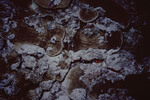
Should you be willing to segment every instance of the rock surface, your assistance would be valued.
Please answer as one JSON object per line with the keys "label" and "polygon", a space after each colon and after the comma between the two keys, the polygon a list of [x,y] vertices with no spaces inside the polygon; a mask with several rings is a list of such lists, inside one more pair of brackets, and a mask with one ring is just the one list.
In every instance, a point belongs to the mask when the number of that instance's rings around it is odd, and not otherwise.
{"label": "rock surface", "polygon": [[[130,100],[134,100],[134,95],[130,94],[133,89],[132,87],[127,87],[131,85],[130,80],[130,75],[137,75],[150,72],[149,61],[149,57],[144,59],[143,63],[136,62],[134,51],[141,39],[141,27],[138,25],[141,20],[137,18],[135,7],[130,5],[131,1],[127,0],[115,0],[115,2],[111,0],[95,0],[96,2],[89,0],[34,0],[40,6],[32,10],[27,6],[15,5],[17,1],[13,4],[14,0],[1,0],[0,3],[1,8],[0,11],[0,73],[0,99],[17,100],[15,99],[24,100],[94,100],[113,99]],[[128,15],[129,13],[131,17],[131,26],[126,28],[130,18]],[[115,3],[120,3],[121,1],[122,7]],[[49,9],[41,9],[40,7],[47,8]],[[120,16],[119,9],[122,11]],[[139,79],[137,84],[141,82]],[[107,5],[107,2],[112,3]]]}

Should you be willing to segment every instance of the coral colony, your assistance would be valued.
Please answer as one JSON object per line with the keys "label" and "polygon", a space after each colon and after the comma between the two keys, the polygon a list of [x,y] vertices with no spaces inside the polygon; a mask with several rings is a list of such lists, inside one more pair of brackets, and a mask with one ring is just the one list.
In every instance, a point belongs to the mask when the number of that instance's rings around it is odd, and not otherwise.
{"label": "coral colony", "polygon": [[[132,53],[136,46],[142,38],[140,28],[137,23],[139,20],[133,1],[127,0],[54,0],[28,0],[19,2],[19,0],[1,0],[0,3],[0,66],[0,99],[3,100],[31,100],[103,100],[135,100],[135,97],[129,94],[129,91],[126,87],[122,88],[118,86],[118,82],[123,85],[129,75],[140,74],[144,71],[149,72],[150,63],[138,63],[135,59],[134,53]],[[136,27],[132,26],[136,24]]]}

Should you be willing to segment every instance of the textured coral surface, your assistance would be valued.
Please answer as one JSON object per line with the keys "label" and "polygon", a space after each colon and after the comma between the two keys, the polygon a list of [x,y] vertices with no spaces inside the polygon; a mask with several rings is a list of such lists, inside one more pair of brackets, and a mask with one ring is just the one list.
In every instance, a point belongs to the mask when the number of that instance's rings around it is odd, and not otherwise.
{"label": "textured coral surface", "polygon": [[56,0],[25,0],[21,1],[17,0],[1,0],[0,3],[0,100],[75,100],[146,100],[149,95],[147,95],[150,88],[148,84],[150,84],[150,57],[146,56],[140,59],[138,59],[139,48],[141,47],[143,38],[143,29],[148,23],[137,10],[135,1],[129,0]]}

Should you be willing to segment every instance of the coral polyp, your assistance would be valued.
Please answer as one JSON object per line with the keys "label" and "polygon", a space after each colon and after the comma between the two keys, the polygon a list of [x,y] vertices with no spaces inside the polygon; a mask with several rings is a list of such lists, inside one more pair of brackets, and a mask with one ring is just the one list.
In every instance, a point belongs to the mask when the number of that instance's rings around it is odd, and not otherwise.
{"label": "coral polyp", "polygon": [[84,22],[86,23],[94,21],[99,15],[98,11],[94,9],[90,9],[82,8],[84,9],[80,9],[79,14],[79,19]]}

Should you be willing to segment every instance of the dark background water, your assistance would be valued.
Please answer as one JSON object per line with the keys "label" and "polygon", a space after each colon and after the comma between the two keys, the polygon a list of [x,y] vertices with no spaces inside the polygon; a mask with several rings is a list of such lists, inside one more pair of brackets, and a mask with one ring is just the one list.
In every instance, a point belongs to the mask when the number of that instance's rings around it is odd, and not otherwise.
{"label": "dark background water", "polygon": [[[146,57],[150,57],[150,1],[148,0],[132,0],[136,2],[136,6],[138,14],[141,15],[142,19],[143,19],[147,22],[147,26],[146,24],[142,29],[142,32],[143,38],[140,45],[136,50],[136,57],[137,61],[141,62]],[[134,97],[136,98],[134,99],[141,100],[150,100],[150,79],[147,78],[150,77],[150,73],[142,73],[144,74],[136,75],[132,75],[126,78],[126,85],[125,87],[129,90],[129,94],[133,96]]]}
{"label": "dark background water", "polygon": [[132,0],[136,2],[136,7],[138,12],[142,17],[145,21],[146,19],[147,25],[143,27],[142,32],[142,34],[144,38],[143,38],[141,46],[137,48],[137,50],[136,54],[137,58],[139,61],[143,59],[145,57],[149,57],[150,55],[150,1],[148,0]]}

